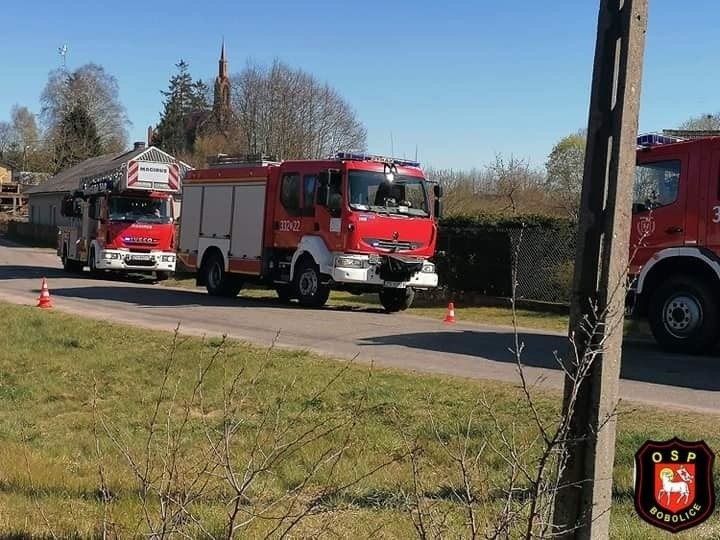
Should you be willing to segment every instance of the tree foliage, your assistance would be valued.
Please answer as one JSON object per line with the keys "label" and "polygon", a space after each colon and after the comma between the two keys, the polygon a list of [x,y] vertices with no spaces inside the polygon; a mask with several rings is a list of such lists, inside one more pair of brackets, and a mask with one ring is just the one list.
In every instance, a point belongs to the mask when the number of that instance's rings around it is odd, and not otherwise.
{"label": "tree foliage", "polygon": [[87,159],[100,155],[102,151],[101,139],[94,121],[87,110],[79,103],[63,116],[57,129],[58,130],[55,148],[55,156],[56,170],[61,170],[72,166]]}
{"label": "tree foliage", "polygon": [[546,163],[547,177],[547,187],[555,195],[557,205],[566,215],[574,219],[578,218],[580,196],[582,188],[585,155],[586,137],[585,132],[579,132],[562,138],[553,148]]}
{"label": "tree foliage", "polygon": [[200,80],[194,80],[189,72],[189,65],[181,59],[176,65],[177,73],[171,77],[168,90],[162,92],[164,98],[164,109],[153,138],[154,144],[171,154],[178,155],[185,154],[193,151],[199,125],[205,117],[209,108],[208,93],[208,87]]}
{"label": "tree foliage", "polygon": [[364,150],[366,145],[366,131],[351,107],[334,88],[319,81],[312,75],[300,69],[296,69],[276,60],[270,67],[250,64],[240,73],[232,77],[232,104],[245,144],[247,152],[255,154],[265,153],[281,159],[310,158],[321,158],[342,150]]}

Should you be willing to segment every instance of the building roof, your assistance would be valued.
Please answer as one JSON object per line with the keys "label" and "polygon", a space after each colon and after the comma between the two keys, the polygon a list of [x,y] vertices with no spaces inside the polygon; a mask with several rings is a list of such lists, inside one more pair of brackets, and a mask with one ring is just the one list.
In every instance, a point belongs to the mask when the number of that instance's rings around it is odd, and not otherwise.
{"label": "building roof", "polygon": [[129,161],[138,157],[142,154],[148,154],[144,158],[150,161],[176,161],[181,167],[181,177],[192,167],[154,147],[150,146],[138,148],[124,152],[101,155],[84,161],[72,167],[61,171],[42,184],[26,189],[26,194],[65,193],[78,189],[81,179],[109,172],[125,166]]}
{"label": "building roof", "polygon": [[0,159],[0,167],[2,167],[11,171],[15,169],[12,165]]}

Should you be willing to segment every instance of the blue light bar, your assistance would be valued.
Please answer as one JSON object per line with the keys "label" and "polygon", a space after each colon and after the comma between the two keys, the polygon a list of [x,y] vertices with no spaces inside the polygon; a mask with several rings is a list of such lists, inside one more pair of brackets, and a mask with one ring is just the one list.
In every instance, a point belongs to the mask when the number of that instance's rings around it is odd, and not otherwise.
{"label": "blue light bar", "polygon": [[344,152],[340,152],[336,154],[335,158],[341,160],[364,161],[373,161],[410,167],[420,167],[420,163],[416,161],[390,157],[362,153]]}
{"label": "blue light bar", "polygon": [[647,147],[667,144],[671,144],[684,141],[680,138],[657,134],[646,134],[637,137],[637,146]]}

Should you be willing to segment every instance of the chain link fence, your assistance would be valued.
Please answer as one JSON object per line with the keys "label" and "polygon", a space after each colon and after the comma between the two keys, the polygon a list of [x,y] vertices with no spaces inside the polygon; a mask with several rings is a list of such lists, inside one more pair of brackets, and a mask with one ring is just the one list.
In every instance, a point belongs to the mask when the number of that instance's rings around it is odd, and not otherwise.
{"label": "chain link fence", "polygon": [[576,231],[575,226],[549,227],[536,226],[528,227],[441,227],[436,260],[441,285],[451,290],[476,293],[487,296],[512,297],[512,274],[515,269],[517,281],[516,294],[517,299],[564,304],[570,301],[575,253]]}

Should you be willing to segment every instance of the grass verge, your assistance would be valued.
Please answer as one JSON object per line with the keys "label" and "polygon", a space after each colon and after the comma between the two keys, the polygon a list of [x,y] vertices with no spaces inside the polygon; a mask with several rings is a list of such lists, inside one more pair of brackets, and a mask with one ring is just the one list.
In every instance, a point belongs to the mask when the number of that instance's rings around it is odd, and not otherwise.
{"label": "grass verge", "polygon": [[[62,314],[0,303],[0,316],[5,323],[0,350],[0,456],[0,536],[98,537],[105,528],[120,536],[146,535],[145,511],[156,517],[161,511],[155,499],[143,506],[142,489],[123,454],[154,456],[148,467],[160,486],[167,476],[171,493],[184,495],[195,465],[210,461],[206,437],[232,422],[239,426],[231,457],[238,468],[261,455],[271,455],[275,444],[334,425],[352,425],[352,432],[342,428],[294,449],[257,477],[257,483],[243,495],[242,508],[245,516],[260,514],[276,500],[275,513],[288,509],[287,493],[298,493],[297,507],[313,502],[315,510],[294,531],[295,537],[319,536],[408,538],[414,535],[412,499],[418,492],[411,464],[403,455],[409,441],[422,449],[422,496],[446,516],[444,537],[466,536],[457,465],[447,450],[457,443],[476,449],[488,441],[499,446],[498,421],[527,452],[532,467],[534,434],[531,416],[518,388],[505,384],[409,374],[330,361],[304,352],[260,349],[238,342],[181,338],[175,343],[171,334],[147,331]],[[704,439],[714,449],[720,448],[720,426],[716,418],[642,407],[620,406],[611,537],[647,540],[667,536],[636,518],[632,501],[633,454],[646,439],[663,440],[675,435],[688,440]],[[501,452],[482,454],[482,474],[475,478],[477,515],[480,525],[491,523],[501,508],[501,493],[509,472]],[[194,515],[211,536],[222,536],[231,494],[219,479],[193,503]],[[172,359],[153,444],[147,443],[148,428],[170,355]],[[548,420],[557,414],[560,398],[558,392],[536,391],[539,412]],[[274,523],[267,512],[238,531],[244,537],[266,536]],[[720,517],[717,513],[704,525],[678,538],[717,538],[720,534]],[[227,415],[226,390],[238,373],[242,395]],[[313,469],[318,462],[326,464],[333,449],[343,449],[335,465]],[[192,399],[199,373],[207,368],[200,399]],[[177,442],[177,463],[168,468],[165,451]],[[190,536],[200,536],[199,526],[187,521],[179,523]],[[189,421],[183,436],[175,438],[183,419]],[[477,406],[481,398],[491,409]],[[122,442],[113,445],[111,435]]]}

